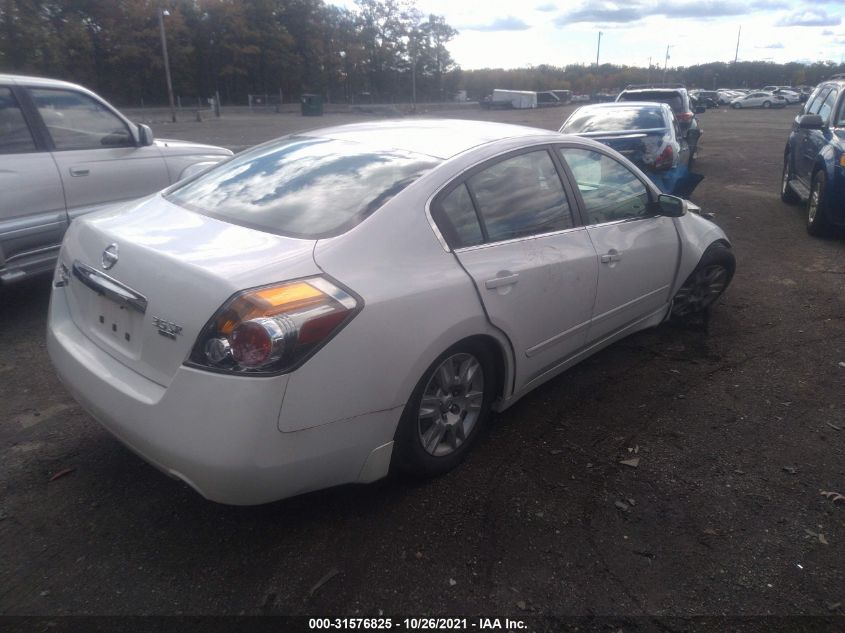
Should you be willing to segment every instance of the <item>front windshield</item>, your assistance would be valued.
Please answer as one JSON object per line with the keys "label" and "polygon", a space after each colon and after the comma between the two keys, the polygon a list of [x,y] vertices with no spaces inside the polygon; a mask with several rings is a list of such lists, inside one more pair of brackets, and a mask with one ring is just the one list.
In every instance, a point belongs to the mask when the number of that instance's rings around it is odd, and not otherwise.
{"label": "front windshield", "polygon": [[195,211],[232,223],[291,237],[315,239],[337,235],[354,227],[416,179],[439,163],[437,158],[399,150],[376,148],[361,143],[316,137],[294,136],[279,142],[260,146],[246,152],[169,192],[165,197],[170,201]]}
{"label": "front windshield", "polygon": [[667,127],[661,108],[652,106],[626,107],[615,106],[611,108],[586,108],[575,113],[571,119],[567,121],[560,132],[570,134],[581,134],[595,132],[614,132],[638,130],[663,129]]}

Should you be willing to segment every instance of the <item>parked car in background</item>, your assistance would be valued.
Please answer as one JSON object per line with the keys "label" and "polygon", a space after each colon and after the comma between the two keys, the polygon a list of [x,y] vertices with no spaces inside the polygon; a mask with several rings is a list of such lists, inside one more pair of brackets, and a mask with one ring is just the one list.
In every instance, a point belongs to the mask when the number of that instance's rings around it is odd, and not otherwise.
{"label": "parked car in background", "polygon": [[781,197],[785,202],[794,203],[805,201],[807,205],[806,228],[811,235],[820,236],[827,234],[832,228],[845,226],[845,145],[840,132],[845,125],[845,79],[820,83],[810,97],[801,112],[794,120],[787,141],[784,153],[781,186]]}
{"label": "parked car in background", "polygon": [[232,155],[229,150],[213,146],[154,138],[149,126],[134,124],[94,93],[75,84],[49,79],[0,74],[0,242],[0,282],[9,283],[52,269],[65,231],[74,218],[119,201],[145,196],[164,188],[193,172],[206,168]]}
{"label": "parked car in background", "polygon": [[737,98],[731,101],[731,107],[735,109],[750,108],[762,108],[766,109],[774,107],[776,108],[785,107],[787,102],[783,96],[778,95],[768,92],[757,91]]}
{"label": "parked car in background", "polygon": [[616,101],[656,102],[667,103],[671,108],[679,124],[682,136],[686,139],[694,155],[701,132],[696,115],[705,112],[706,108],[692,104],[686,88],[680,85],[658,86],[628,86],[617,96]]}
{"label": "parked car in background", "polygon": [[780,88],[773,91],[772,90],[773,94],[778,95],[784,98],[787,104],[787,105],[796,104],[801,102],[801,96],[799,92],[789,89]]}
{"label": "parked car in background", "polygon": [[661,191],[687,198],[702,179],[699,175],[691,175],[689,171],[693,160],[687,141],[683,136],[670,107],[666,103],[648,102],[624,102],[583,106],[573,112],[558,131],[564,134],[572,134],[598,141],[614,149],[627,158],[643,171]]}
{"label": "parked car in background", "polygon": [[695,105],[699,105],[708,108],[718,108],[721,104],[719,98],[720,94],[716,91],[699,90],[691,94]]}
{"label": "parked car in background", "polygon": [[48,319],[47,346],[58,375],[81,404],[133,451],[214,501],[253,505],[340,483],[377,481],[393,467],[427,477],[453,469],[473,447],[491,416],[581,360],[633,332],[710,307],[728,286],[736,266],[726,235],[685,200],[662,194],[635,166],[612,149],[588,139],[530,128],[475,121],[422,120],[356,124],[292,135],[255,148],[148,199],[75,220],[68,231],[57,266]]}

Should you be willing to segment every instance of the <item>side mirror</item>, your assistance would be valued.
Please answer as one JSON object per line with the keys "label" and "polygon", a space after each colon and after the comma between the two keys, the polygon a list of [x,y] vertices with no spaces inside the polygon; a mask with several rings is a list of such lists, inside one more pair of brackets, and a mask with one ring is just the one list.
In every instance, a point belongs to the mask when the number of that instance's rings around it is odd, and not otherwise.
{"label": "side mirror", "polygon": [[668,217],[682,217],[686,212],[686,201],[678,197],[666,194],[660,194],[658,197],[658,213],[663,216]]}
{"label": "side mirror", "polygon": [[697,114],[701,114],[706,112],[706,107],[704,106],[696,106],[695,109],[695,113]]}
{"label": "side mirror", "polygon": [[140,146],[149,146],[153,144],[154,138],[153,131],[149,126],[142,124],[138,124],[138,138]]}
{"label": "side mirror", "polygon": [[818,114],[805,114],[798,117],[798,127],[804,129],[820,129],[824,127],[824,122]]}

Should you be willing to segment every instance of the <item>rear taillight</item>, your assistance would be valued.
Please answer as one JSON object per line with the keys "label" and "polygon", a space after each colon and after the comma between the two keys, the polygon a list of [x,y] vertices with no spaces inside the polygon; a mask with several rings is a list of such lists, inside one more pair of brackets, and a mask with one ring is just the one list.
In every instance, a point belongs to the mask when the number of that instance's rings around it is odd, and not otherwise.
{"label": "rear taillight", "polygon": [[226,302],[203,329],[190,355],[190,364],[204,368],[246,374],[266,375],[290,371],[302,363],[341,330],[361,308],[361,302],[346,291],[324,277],[314,277],[245,291],[236,295]]}
{"label": "rear taillight", "polygon": [[654,170],[667,170],[672,168],[674,160],[674,153],[672,145],[667,145],[661,153],[654,161]]}
{"label": "rear taillight", "polygon": [[694,113],[690,112],[682,112],[684,113],[679,113],[675,115],[677,120],[681,122],[691,122],[694,116]]}

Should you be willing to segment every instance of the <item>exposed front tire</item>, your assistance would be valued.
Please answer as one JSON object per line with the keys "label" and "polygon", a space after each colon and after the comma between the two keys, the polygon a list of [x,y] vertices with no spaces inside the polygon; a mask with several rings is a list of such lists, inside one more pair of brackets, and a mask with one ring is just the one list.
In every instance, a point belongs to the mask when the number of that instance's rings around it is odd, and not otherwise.
{"label": "exposed front tire", "polygon": [[725,245],[718,243],[710,246],[703,255],[699,263],[676,294],[672,302],[671,316],[675,318],[684,318],[710,308],[721,295],[730,283],[735,271],[735,258],[731,250]]}
{"label": "exposed front tire", "polygon": [[396,468],[414,476],[431,477],[445,473],[457,466],[467,455],[488,422],[496,383],[495,367],[492,354],[484,345],[473,342],[464,342],[454,346],[439,356],[420,378],[404,411],[395,437],[396,447],[393,463]]}
{"label": "exposed front tire", "polygon": [[768,101],[764,101],[762,105],[763,109],[767,109],[771,108],[772,103]]}
{"label": "exposed front tire", "polygon": [[813,178],[807,206],[807,218],[806,229],[809,234],[816,237],[822,237],[828,235],[830,228],[827,213],[827,208],[825,191],[826,187],[826,177],[825,172],[820,170],[815,174]]}
{"label": "exposed front tire", "polygon": [[742,107],[741,104],[737,103],[734,103],[730,106],[734,109],[739,109]]}
{"label": "exposed front tire", "polygon": [[792,177],[789,154],[785,154],[781,183],[781,198],[783,202],[790,204],[795,204],[799,202],[800,198],[796,192],[788,185],[789,181]]}

